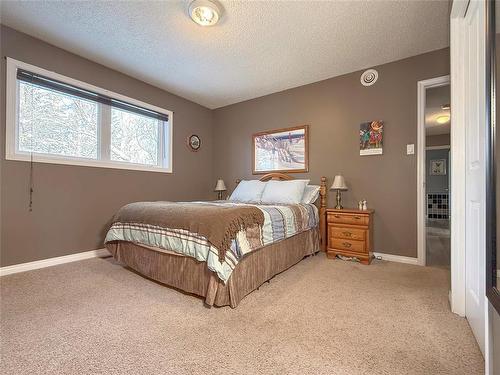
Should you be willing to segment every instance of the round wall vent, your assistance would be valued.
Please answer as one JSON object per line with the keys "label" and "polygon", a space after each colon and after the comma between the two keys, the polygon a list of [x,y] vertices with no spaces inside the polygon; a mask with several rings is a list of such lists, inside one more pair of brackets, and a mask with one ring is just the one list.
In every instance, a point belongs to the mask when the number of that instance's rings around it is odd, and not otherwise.
{"label": "round wall vent", "polygon": [[378,73],[377,71],[373,69],[369,69],[362,73],[360,80],[363,85],[366,86],[370,86],[374,84],[377,81],[378,77]]}

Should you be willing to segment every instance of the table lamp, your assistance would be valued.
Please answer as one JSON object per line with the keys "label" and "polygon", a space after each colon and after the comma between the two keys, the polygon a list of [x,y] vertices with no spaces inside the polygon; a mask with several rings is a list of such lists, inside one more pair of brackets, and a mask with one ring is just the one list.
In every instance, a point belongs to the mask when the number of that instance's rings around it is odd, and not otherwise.
{"label": "table lamp", "polygon": [[348,190],[344,177],[341,175],[336,175],[334,179],[333,183],[330,189],[331,190],[335,190],[337,191],[336,198],[336,204],[335,209],[343,209],[342,205],[341,204],[341,195],[340,191],[345,190],[343,191]]}
{"label": "table lamp", "polygon": [[218,193],[218,200],[222,200],[223,199],[222,196],[223,192],[227,190],[224,182],[222,179],[218,179],[214,190],[215,191]]}

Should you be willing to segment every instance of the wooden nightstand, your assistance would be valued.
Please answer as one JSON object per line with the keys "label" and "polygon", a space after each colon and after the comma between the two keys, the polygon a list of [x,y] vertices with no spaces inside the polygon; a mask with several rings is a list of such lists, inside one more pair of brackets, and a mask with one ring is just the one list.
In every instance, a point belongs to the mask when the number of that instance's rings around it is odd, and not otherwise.
{"label": "wooden nightstand", "polygon": [[327,221],[327,254],[328,258],[334,258],[338,254],[349,257],[356,257],[364,264],[370,264],[372,258],[373,230],[373,216],[374,210],[369,210],[343,209],[339,210],[335,209],[326,209]]}

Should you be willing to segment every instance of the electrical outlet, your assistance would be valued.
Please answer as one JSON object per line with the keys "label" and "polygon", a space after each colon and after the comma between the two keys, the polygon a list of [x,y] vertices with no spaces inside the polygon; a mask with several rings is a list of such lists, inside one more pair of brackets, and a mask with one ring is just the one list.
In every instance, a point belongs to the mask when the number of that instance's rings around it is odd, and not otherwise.
{"label": "electrical outlet", "polygon": [[407,155],[413,155],[415,153],[414,150],[414,144],[407,144]]}

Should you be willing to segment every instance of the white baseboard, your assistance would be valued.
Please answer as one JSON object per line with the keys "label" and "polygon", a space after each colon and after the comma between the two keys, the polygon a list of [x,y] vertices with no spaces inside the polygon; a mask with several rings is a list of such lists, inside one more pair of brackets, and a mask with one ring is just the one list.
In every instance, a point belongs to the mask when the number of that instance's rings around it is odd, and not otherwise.
{"label": "white baseboard", "polygon": [[380,257],[382,260],[394,262],[416,265],[420,265],[418,258],[402,256],[389,254],[379,253],[376,252],[372,254],[377,258]]}
{"label": "white baseboard", "polygon": [[111,255],[107,249],[103,248],[64,256],[57,257],[41,260],[25,263],[2,267],[0,269],[0,276],[3,276],[11,274],[33,270],[57,265],[91,258],[100,257],[106,257]]}

